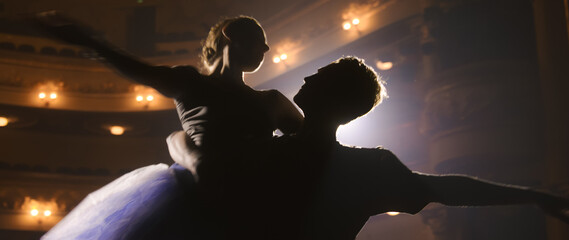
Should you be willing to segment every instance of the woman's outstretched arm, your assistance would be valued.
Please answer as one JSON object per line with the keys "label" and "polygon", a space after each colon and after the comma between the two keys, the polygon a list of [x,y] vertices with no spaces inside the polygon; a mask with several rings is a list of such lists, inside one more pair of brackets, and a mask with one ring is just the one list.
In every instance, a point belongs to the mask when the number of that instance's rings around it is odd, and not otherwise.
{"label": "woman's outstretched arm", "polygon": [[438,202],[450,206],[484,206],[501,205],[524,204],[534,204],[539,206],[547,213],[569,224],[569,199],[538,191],[525,187],[495,183],[487,181],[483,181],[472,177],[461,175],[433,175],[417,174],[418,178],[425,184],[430,191],[430,202]]}
{"label": "woman's outstretched arm", "polygon": [[155,66],[148,64],[129,54],[117,47],[100,38],[86,27],[81,25],[75,21],[54,11],[39,13],[36,17],[36,21],[42,29],[59,39],[70,43],[86,47],[93,50],[110,65],[118,70],[120,73],[134,81],[144,85],[152,87],[167,97],[176,97],[180,92],[181,87],[177,85],[182,83],[175,75],[183,74],[184,68],[174,68],[162,66]]}

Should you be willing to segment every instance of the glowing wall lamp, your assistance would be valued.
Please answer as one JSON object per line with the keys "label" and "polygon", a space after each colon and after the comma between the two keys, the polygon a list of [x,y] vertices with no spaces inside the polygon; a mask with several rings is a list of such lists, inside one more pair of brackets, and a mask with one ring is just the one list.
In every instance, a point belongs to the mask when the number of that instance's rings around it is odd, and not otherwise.
{"label": "glowing wall lamp", "polygon": [[42,220],[46,220],[48,217],[52,216],[54,211],[58,211],[59,209],[57,204],[53,198],[50,202],[33,199],[27,196],[24,201],[22,205],[23,210],[26,210],[29,215],[35,222],[37,219],[37,223],[40,224],[42,223]]}
{"label": "glowing wall lamp", "polygon": [[39,210],[37,209],[33,209],[30,211],[30,215],[35,217],[36,216],[39,214]]}
{"label": "glowing wall lamp", "polygon": [[47,107],[59,97],[58,95],[58,91],[63,85],[62,81],[58,83],[50,82],[46,82],[44,83],[40,83],[38,86],[38,90],[37,97],[40,101],[44,103],[45,107]]}
{"label": "glowing wall lamp", "polygon": [[353,28],[357,30],[357,26],[361,23],[360,22],[359,18],[354,18],[350,21],[348,21],[344,22],[342,26],[344,30],[349,30]]}
{"label": "glowing wall lamp", "polygon": [[273,58],[273,62],[276,63],[284,62],[288,57],[288,55],[283,53],[283,54],[278,55]]}
{"label": "glowing wall lamp", "polygon": [[114,125],[115,126],[111,126],[110,125],[109,130],[112,135],[119,136],[124,134],[125,130],[126,129],[122,126]]}
{"label": "glowing wall lamp", "polygon": [[58,96],[56,92],[49,92],[51,93],[44,92],[40,92],[38,95],[38,97],[45,105],[47,107],[49,106],[50,102],[52,102],[56,100]]}
{"label": "glowing wall lamp", "polygon": [[376,62],[376,66],[379,70],[386,71],[392,69],[394,64],[390,61],[385,61],[377,60]]}
{"label": "glowing wall lamp", "polygon": [[136,97],[136,101],[140,103],[145,102],[147,102],[148,103],[153,101],[154,100],[154,96],[150,94],[148,95],[146,95],[146,97],[142,95],[137,95]]}
{"label": "glowing wall lamp", "polygon": [[3,127],[7,126],[10,121],[7,117],[0,116],[0,127]]}
{"label": "glowing wall lamp", "polygon": [[136,95],[135,99],[138,104],[142,104],[144,108],[149,108],[151,101],[152,103],[155,99],[154,90],[150,88],[140,85],[138,85],[134,87],[134,91]]}
{"label": "glowing wall lamp", "polygon": [[396,216],[400,214],[400,212],[391,211],[386,213],[386,214],[390,216]]}

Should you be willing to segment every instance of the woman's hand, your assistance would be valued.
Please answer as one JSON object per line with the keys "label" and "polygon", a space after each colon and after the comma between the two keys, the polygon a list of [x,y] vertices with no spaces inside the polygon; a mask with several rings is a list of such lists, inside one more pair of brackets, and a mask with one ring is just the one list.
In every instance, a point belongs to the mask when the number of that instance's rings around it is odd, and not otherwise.
{"label": "woman's hand", "polygon": [[35,15],[34,21],[41,29],[45,31],[49,34],[63,41],[67,42],[71,44],[79,45],[87,47],[91,47],[95,41],[95,35],[91,29],[82,25],[77,21],[70,18],[58,12],[54,11],[48,11],[46,12],[42,12]]}

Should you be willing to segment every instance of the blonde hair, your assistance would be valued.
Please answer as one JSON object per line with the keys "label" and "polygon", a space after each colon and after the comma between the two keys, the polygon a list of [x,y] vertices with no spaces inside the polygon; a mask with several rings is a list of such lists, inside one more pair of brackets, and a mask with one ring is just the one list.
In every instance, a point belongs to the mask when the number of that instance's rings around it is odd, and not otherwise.
{"label": "blonde hair", "polygon": [[260,27],[259,21],[251,17],[242,15],[232,18],[223,18],[219,21],[215,25],[211,27],[208,35],[206,39],[202,41],[202,52],[201,56],[202,62],[206,68],[214,64],[216,60],[223,54],[223,48],[229,43],[228,39],[224,35],[224,30],[226,34],[230,34],[233,28],[238,28],[243,26],[252,25],[256,25]]}

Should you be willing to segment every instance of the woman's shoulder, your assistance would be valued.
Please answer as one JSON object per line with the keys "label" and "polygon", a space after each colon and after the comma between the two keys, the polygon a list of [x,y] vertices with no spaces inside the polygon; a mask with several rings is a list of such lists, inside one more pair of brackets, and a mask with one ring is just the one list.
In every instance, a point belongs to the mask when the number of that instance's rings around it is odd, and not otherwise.
{"label": "woman's shoulder", "polygon": [[270,101],[278,101],[286,99],[286,98],[280,91],[273,89],[270,89],[266,90],[255,90],[258,95],[263,98]]}
{"label": "woman's shoulder", "polygon": [[290,102],[287,97],[280,92],[280,91],[273,89],[269,89],[267,90],[254,90],[259,99],[263,104],[271,107],[272,108],[279,108],[284,106]]}

